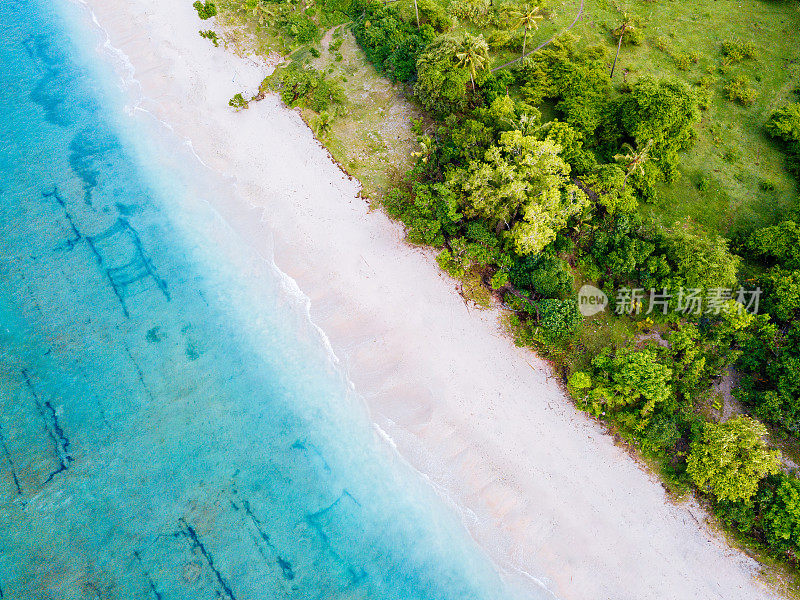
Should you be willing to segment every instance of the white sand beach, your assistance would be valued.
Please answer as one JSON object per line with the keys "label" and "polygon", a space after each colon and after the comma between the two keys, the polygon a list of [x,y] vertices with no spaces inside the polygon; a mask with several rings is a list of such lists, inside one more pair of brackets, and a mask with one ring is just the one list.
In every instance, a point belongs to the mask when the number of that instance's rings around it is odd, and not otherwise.
{"label": "white sand beach", "polygon": [[162,120],[191,145],[201,160],[236,185],[236,200],[220,200],[216,210],[268,257],[274,244],[275,263],[309,296],[311,317],[327,336],[376,424],[394,443],[399,453],[460,509],[467,529],[502,569],[516,578],[526,573],[541,579],[555,596],[566,600],[599,599],[749,599],[777,597],[757,580],[759,565],[704,526],[705,512],[693,501],[672,505],[656,477],[646,471],[593,422],[574,408],[544,363],[530,351],[519,349],[501,333],[497,312],[469,309],[456,291],[457,284],[440,272],[431,254],[403,243],[403,229],[358,196],[358,184],[340,171],[300,118],[272,96],[237,114],[226,103],[235,92],[256,90],[267,66],[223,51],[197,35],[201,25],[189,0],[86,0],[112,44],[128,57],[143,95],[136,118]]}

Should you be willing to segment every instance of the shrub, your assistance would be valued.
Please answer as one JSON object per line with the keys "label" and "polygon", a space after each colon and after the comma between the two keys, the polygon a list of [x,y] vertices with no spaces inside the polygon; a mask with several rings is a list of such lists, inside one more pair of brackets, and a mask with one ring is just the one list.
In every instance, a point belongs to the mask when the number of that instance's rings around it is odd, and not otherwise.
{"label": "shrub", "polygon": [[340,86],[335,82],[327,80],[324,73],[308,66],[301,66],[294,62],[285,68],[277,70],[270,78],[271,86],[279,92],[284,103],[289,107],[300,106],[308,108],[319,113],[344,102],[345,96]]}
{"label": "shrub", "polygon": [[310,17],[304,13],[292,12],[280,23],[286,33],[300,43],[305,44],[315,40],[319,37],[320,32],[318,27]]}
{"label": "shrub", "polygon": [[758,518],[756,511],[755,503],[739,501],[735,502],[727,501],[716,501],[713,506],[715,514],[730,528],[734,528],[743,533],[748,533],[752,530],[756,523]]}
{"label": "shrub", "polygon": [[198,0],[193,3],[193,6],[196,10],[200,19],[205,20],[209,19],[217,15],[217,8],[215,4],[209,0],[204,3]]}
{"label": "shrub", "polygon": [[748,80],[743,76],[735,76],[724,88],[725,92],[728,99],[739,103],[746,106],[752,104],[755,100],[757,96],[757,91],[751,87]]}
{"label": "shrub", "polygon": [[215,47],[219,47],[219,42],[217,34],[211,30],[207,30],[205,31],[199,31],[200,36],[211,41]]}
{"label": "shrub", "polygon": [[748,417],[738,416],[720,424],[706,423],[700,438],[693,443],[687,462],[687,471],[699,488],[710,491],[718,500],[739,501],[748,501],[756,492],[760,481],[765,475],[778,473],[780,465],[780,455],[777,451],[769,449],[763,438],[767,435],[766,426]]}
{"label": "shrub", "polygon": [[249,101],[246,100],[241,93],[236,93],[229,101],[229,106],[239,110],[245,109],[249,108]]}
{"label": "shrub", "polygon": [[767,133],[771,136],[780,140],[785,144],[788,151],[794,154],[800,154],[800,103],[792,103],[775,111],[770,117],[765,126]]}
{"label": "shrub", "polygon": [[674,59],[679,70],[686,71],[690,69],[692,65],[697,63],[700,60],[696,53],[677,53],[674,55]]}
{"label": "shrub", "polygon": [[539,324],[551,338],[561,338],[574,332],[582,318],[578,310],[576,299],[563,300],[553,299],[545,299],[537,302],[537,306],[539,317]]}
{"label": "shrub", "polygon": [[757,55],[757,51],[753,43],[749,42],[743,42],[737,39],[738,40],[728,40],[722,43],[721,52],[728,62],[740,62],[746,59],[754,59]]}
{"label": "shrub", "polygon": [[671,416],[663,414],[657,414],[654,418],[650,420],[644,428],[641,435],[641,443],[643,450],[651,452],[658,452],[673,446],[681,437],[681,434],[675,419]]}

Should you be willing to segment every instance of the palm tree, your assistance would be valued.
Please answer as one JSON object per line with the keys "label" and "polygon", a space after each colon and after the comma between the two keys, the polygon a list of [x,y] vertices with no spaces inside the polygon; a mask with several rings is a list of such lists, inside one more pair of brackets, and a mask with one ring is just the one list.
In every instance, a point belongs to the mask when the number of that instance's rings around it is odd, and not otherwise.
{"label": "palm tree", "polygon": [[526,49],[526,45],[528,34],[531,29],[538,29],[538,21],[543,19],[538,6],[534,7],[526,4],[520,10],[515,12],[515,15],[518,19],[518,23],[517,27],[524,27],[525,31],[523,45],[522,56],[524,57]]}
{"label": "palm tree", "polygon": [[612,68],[610,78],[613,78],[614,71],[620,51],[622,42],[625,35],[633,31],[634,29],[632,18],[625,12],[623,16],[623,21],[619,28],[615,29],[612,33],[619,36],[618,46]]}
{"label": "palm tree", "polygon": [[417,4],[417,0],[414,0],[414,3],[416,18],[418,29],[419,31],[420,29],[420,22],[418,8]]}
{"label": "palm tree", "polygon": [[621,148],[623,152],[614,156],[615,161],[625,166],[625,174],[622,191],[626,189],[627,180],[634,172],[638,172],[644,175],[644,165],[649,158],[649,152],[654,141],[651,137],[642,149],[636,150],[629,144],[625,143]]}
{"label": "palm tree", "polygon": [[487,42],[480,33],[477,37],[466,34],[462,42],[461,49],[456,52],[455,56],[458,62],[458,66],[468,68],[473,90],[475,89],[475,77],[478,71],[482,71],[487,67],[489,59],[489,50]]}

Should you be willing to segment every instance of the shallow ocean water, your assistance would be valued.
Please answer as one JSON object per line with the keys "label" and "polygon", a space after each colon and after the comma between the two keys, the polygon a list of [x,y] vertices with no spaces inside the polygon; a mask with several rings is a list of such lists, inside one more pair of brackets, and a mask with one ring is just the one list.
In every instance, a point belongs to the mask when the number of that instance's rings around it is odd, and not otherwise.
{"label": "shallow ocean water", "polygon": [[176,142],[164,141],[127,113],[117,74],[95,51],[99,40],[79,8],[62,0],[14,0],[0,4],[4,33],[0,43],[0,459],[0,599],[138,599],[168,600],[308,598],[485,599],[524,597],[511,590],[460,523],[457,513],[377,438],[364,407],[337,366],[291,282],[235,234],[207,201],[209,194],[228,192]]}

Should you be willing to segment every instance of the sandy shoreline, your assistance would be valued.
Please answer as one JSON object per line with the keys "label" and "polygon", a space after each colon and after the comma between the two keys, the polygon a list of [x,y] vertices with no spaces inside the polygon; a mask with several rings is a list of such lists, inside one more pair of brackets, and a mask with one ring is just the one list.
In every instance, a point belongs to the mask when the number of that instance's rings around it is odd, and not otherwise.
{"label": "sandy shoreline", "polygon": [[502,569],[543,578],[550,590],[563,599],[747,599],[772,597],[754,578],[758,565],[701,526],[705,514],[692,501],[678,507],[669,503],[658,481],[642,469],[566,399],[543,362],[502,336],[496,314],[468,309],[454,289],[457,284],[440,273],[430,253],[403,244],[401,227],[357,197],[357,184],[343,175],[298,116],[271,97],[238,114],[227,107],[227,100],[236,92],[256,89],[265,67],[224,52],[197,35],[201,25],[188,0],[87,0],[112,45],[126,54],[144,97],[138,108],[171,125],[177,135],[189,141],[202,162],[235,182],[239,197],[232,203],[221,200],[216,210],[268,256],[274,243],[275,260],[310,299],[312,320],[325,332],[357,390],[365,398],[375,424],[391,438],[400,453],[459,506],[470,532]]}

